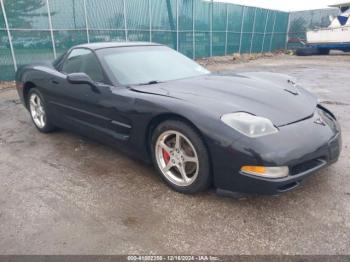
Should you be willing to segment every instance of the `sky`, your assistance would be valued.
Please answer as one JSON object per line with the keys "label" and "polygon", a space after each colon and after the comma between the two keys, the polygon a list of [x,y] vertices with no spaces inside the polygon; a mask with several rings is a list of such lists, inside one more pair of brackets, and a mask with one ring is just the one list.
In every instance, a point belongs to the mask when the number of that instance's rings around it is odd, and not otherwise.
{"label": "sky", "polygon": [[341,3],[350,2],[350,0],[346,1],[347,0],[214,0],[221,2],[229,2],[243,5],[247,5],[266,8],[279,10],[286,11],[294,11],[325,8],[329,5]]}

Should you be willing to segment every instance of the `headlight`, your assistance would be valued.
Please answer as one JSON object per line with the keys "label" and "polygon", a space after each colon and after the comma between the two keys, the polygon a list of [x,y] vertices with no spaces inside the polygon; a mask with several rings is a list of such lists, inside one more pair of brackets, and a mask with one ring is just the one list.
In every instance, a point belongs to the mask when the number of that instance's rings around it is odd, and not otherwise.
{"label": "headlight", "polygon": [[245,135],[253,138],[267,135],[279,132],[278,130],[269,119],[261,117],[255,116],[251,114],[243,112],[239,112],[237,113],[233,113],[222,115],[221,119],[224,123],[241,133]]}

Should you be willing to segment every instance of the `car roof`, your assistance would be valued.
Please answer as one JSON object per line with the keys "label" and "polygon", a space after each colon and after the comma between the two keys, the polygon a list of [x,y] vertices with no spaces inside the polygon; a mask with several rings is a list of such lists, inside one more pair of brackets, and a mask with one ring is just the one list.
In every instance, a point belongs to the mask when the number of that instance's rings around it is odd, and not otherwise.
{"label": "car roof", "polygon": [[106,48],[123,47],[143,46],[160,46],[161,44],[154,43],[148,42],[96,42],[94,43],[88,43],[75,46],[74,48],[79,48],[77,47],[84,48],[88,48],[94,50],[102,49]]}

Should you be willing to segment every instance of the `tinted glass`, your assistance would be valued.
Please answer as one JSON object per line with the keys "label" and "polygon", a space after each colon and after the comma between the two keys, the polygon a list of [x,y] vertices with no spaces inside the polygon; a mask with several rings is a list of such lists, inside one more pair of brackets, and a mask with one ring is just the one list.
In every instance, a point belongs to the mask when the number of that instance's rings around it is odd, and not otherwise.
{"label": "tinted glass", "polygon": [[210,73],[197,63],[181,54],[169,48],[162,46],[149,46],[147,47],[134,47],[112,48],[104,49],[98,51],[98,55],[101,57],[101,61],[105,64],[109,71],[118,82],[124,85],[143,84],[153,81],[159,81],[161,82],[198,76],[208,74]]}
{"label": "tinted glass", "polygon": [[96,57],[94,53],[87,49],[79,49],[79,48],[71,51],[71,52],[64,63],[63,62],[62,71],[68,74],[71,73],[76,73],[81,72],[85,73],[90,76],[91,79],[97,82],[104,82],[104,80],[103,73]]}

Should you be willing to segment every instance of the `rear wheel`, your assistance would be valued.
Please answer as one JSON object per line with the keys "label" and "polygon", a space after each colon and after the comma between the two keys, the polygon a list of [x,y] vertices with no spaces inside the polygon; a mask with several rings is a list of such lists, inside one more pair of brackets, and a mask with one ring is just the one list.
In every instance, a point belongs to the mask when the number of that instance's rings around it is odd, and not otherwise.
{"label": "rear wheel", "polygon": [[28,108],[30,112],[32,120],[36,127],[40,132],[47,133],[53,131],[55,128],[53,124],[51,123],[47,113],[45,102],[42,95],[38,89],[34,88],[31,88],[28,94],[28,100],[27,102]]}
{"label": "rear wheel", "polygon": [[209,187],[211,181],[209,159],[206,147],[197,132],[190,126],[180,121],[169,120],[162,123],[154,130],[152,138],[152,149],[153,163],[163,179],[170,187],[179,192],[184,193],[191,194],[203,191]]}

